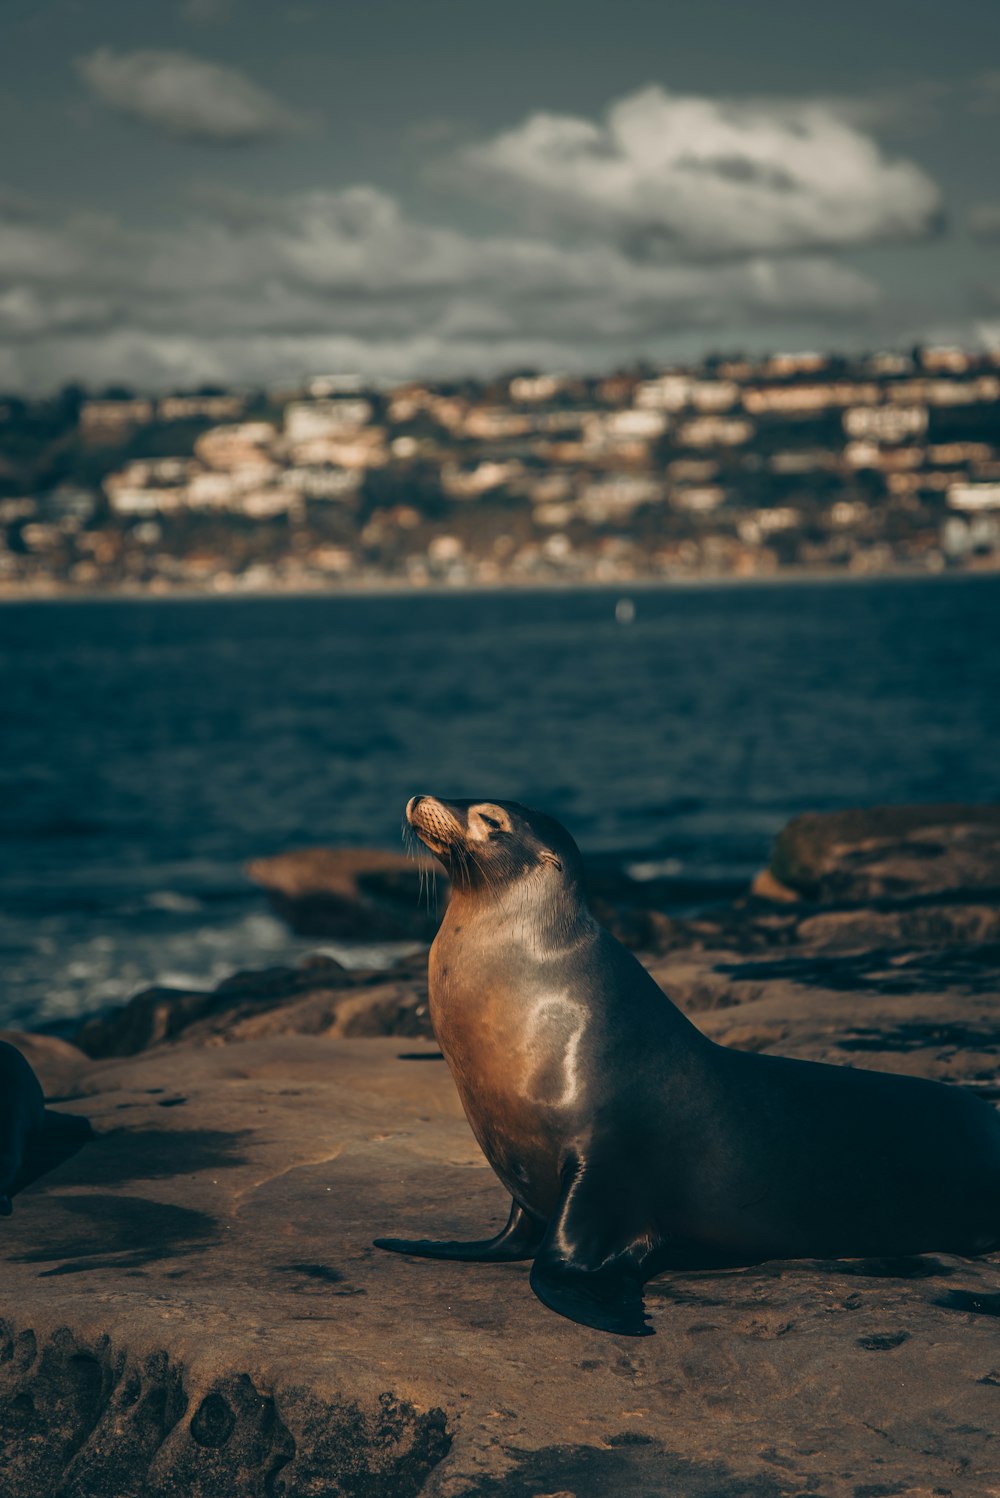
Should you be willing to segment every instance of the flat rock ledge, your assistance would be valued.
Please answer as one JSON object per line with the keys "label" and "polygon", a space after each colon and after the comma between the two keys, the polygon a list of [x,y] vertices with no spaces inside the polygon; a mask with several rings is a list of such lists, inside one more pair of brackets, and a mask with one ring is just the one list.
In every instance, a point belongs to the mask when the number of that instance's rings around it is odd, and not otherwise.
{"label": "flat rock ledge", "polygon": [[[382,1254],[370,1242],[380,1232],[478,1235],[503,1221],[506,1200],[467,1128],[448,1070],[427,1041],[284,1035],[220,1045],[169,1044],[136,1057],[94,1061],[46,1037],[23,1038],[48,1088],[92,1119],[99,1138],[16,1199],[14,1215],[0,1226],[5,1281],[0,1310],[0,1492],[7,1498],[476,1498],[925,1498],[1000,1493],[1000,1261],[928,1256],[909,1260],[771,1264],[740,1272],[665,1275],[647,1288],[656,1337],[637,1341],[593,1332],[550,1314],[530,1295],[526,1266],[449,1265]],[[805,1016],[795,987],[777,980],[735,1007],[704,1011],[698,1018],[717,1037],[792,1052],[885,1065],[880,1051],[837,1051],[852,1029],[831,1022],[833,995],[816,992]],[[928,1032],[955,1001],[947,995],[866,996],[868,1029],[889,1037],[915,1006]],[[895,1053],[904,1068],[973,1081],[984,1056],[931,1045]],[[966,1026],[983,1027],[987,998],[963,999]]]}
{"label": "flat rock ledge", "polygon": [[[54,1105],[90,1117],[97,1139],[16,1198],[12,1218],[0,1220],[0,1498],[761,1498],[1000,1498],[1000,1258],[774,1263],[736,1272],[666,1274],[646,1288],[656,1337],[634,1341],[580,1328],[546,1311],[529,1292],[526,1265],[484,1266],[401,1259],[372,1248],[375,1235],[481,1236],[503,1223],[508,1203],[467,1128],[452,1081],[428,1030],[424,955],[379,974],[349,972],[328,958],[232,978],[210,993],[150,989],[119,1011],[87,1020],[70,1043],[48,1035],[7,1035],[27,1053]],[[659,983],[715,1039],[730,1046],[936,1077],[1000,1101],[1000,815],[995,808],[938,807],[841,814],[792,822],[755,894],[683,921],[665,913],[670,890],[602,870],[602,916],[640,952]],[[426,935],[421,926],[391,925],[415,873],[399,859],[291,857],[265,874],[304,929],[317,921],[385,934]]]}

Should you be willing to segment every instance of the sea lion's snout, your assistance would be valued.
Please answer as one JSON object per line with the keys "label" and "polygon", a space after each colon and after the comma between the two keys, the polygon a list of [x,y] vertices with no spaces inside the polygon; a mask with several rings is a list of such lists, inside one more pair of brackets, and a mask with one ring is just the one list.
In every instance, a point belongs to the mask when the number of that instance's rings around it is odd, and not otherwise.
{"label": "sea lion's snout", "polygon": [[427,847],[435,854],[442,855],[456,842],[462,840],[464,833],[463,827],[447,805],[432,796],[415,796],[410,798],[406,808],[406,820]]}
{"label": "sea lion's snout", "polygon": [[444,809],[434,796],[416,795],[410,798],[406,807],[406,819],[410,826],[419,831],[427,821],[436,821],[436,814]]}

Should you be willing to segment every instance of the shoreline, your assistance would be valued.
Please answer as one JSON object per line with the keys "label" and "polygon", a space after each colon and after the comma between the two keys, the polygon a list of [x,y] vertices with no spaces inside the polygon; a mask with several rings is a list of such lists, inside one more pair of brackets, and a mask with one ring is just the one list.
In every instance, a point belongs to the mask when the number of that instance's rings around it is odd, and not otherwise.
{"label": "shoreline", "polygon": [[26,604],[236,602],[288,599],[332,599],[398,597],[460,597],[508,594],[577,593],[592,592],[627,597],[634,593],[707,591],[778,586],[954,581],[1000,577],[1000,565],[935,571],[913,567],[900,567],[878,572],[853,572],[841,569],[783,568],[778,571],[744,576],[713,574],[697,576],[605,580],[581,578],[473,583],[436,582],[420,586],[394,578],[361,580],[332,586],[245,589],[181,588],[166,591],[124,588],[102,591],[65,589],[53,591],[0,592],[0,608]]}

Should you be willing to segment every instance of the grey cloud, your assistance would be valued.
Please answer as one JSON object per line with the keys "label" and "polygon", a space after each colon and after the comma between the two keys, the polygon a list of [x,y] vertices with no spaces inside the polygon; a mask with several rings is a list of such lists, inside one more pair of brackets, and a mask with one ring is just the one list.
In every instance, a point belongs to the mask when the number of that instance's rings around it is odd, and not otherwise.
{"label": "grey cloud", "polygon": [[830,95],[819,101],[827,105],[835,115],[862,131],[888,135],[900,139],[922,136],[940,127],[946,109],[954,103],[956,94],[955,84],[941,80],[921,79],[910,83],[886,87],[857,95]]}
{"label": "grey cloud", "polygon": [[980,74],[973,80],[969,95],[969,109],[973,114],[992,116],[1000,113],[1000,69],[991,69]]}
{"label": "grey cloud", "polygon": [[280,136],[303,127],[304,121],[272,95],[237,70],[183,52],[151,50],[119,53],[105,46],[76,61],[77,70],[92,95],[115,112],[178,139],[218,145],[247,145]]}
{"label": "grey cloud", "polygon": [[198,25],[207,25],[219,23],[228,20],[235,10],[235,0],[181,0],[179,8],[181,16],[186,20]]}
{"label": "grey cloud", "polygon": [[665,259],[754,254],[785,254],[926,237],[941,225],[941,200],[935,184],[915,163],[887,158],[874,140],[833,101],[730,101],[672,93],[653,85],[614,104],[600,123],[567,115],[536,113],[514,128],[457,153],[436,168],[439,176],[471,192],[500,194],[535,228],[581,231]]}
{"label": "grey cloud", "polygon": [[1000,241],[1000,201],[978,203],[973,207],[968,216],[968,226],[974,237],[989,242]]}
{"label": "grey cloud", "polygon": [[33,217],[38,211],[38,205],[25,195],[14,191],[0,183],[0,233],[5,224],[9,224]]}
{"label": "grey cloud", "polygon": [[137,229],[108,218],[80,215],[60,225],[37,219],[0,229],[0,341],[6,341],[0,385],[44,386],[81,374],[90,382],[119,378],[159,386],[209,379],[273,380],[340,363],[388,377],[503,368],[533,358],[568,366],[631,355],[650,338],[689,328],[716,328],[727,338],[750,324],[780,326],[801,318],[832,323],[868,315],[877,297],[868,279],[821,256],[756,257],[707,265],[638,263],[610,244],[567,247],[535,236],[478,236],[411,220],[387,194],[368,186],[337,192],[316,190],[275,200],[206,195],[188,222],[159,230]]}

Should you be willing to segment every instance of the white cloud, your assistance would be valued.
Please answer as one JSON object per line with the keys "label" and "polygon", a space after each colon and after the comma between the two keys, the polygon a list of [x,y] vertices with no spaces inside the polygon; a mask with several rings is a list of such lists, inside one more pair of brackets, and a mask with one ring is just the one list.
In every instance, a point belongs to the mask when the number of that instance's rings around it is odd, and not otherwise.
{"label": "white cloud", "polygon": [[343,363],[382,376],[493,370],[529,362],[597,367],[634,353],[677,331],[707,327],[731,343],[746,326],[786,326],[798,318],[831,323],[867,315],[877,296],[868,279],[821,256],[756,257],[701,265],[637,263],[612,245],[592,243],[571,247],[529,236],[477,236],[408,219],[392,198],[370,186],[262,200],[226,192],[205,195],[188,223],[141,231],[109,218],[82,214],[60,225],[37,218],[0,221],[0,340],[8,343],[0,383],[38,388],[72,377],[162,385],[212,379],[273,380]]}
{"label": "white cloud", "polygon": [[677,94],[653,85],[614,104],[600,123],[568,115],[536,113],[514,128],[456,154],[441,170],[467,189],[500,193],[535,225],[584,231],[616,242],[637,258],[680,259],[694,256],[793,253],[923,237],[938,227],[942,205],[935,184],[917,164],[886,159],[876,142],[832,102],[749,100],[743,102]]}
{"label": "white cloud", "polygon": [[93,96],[118,113],[174,137],[195,142],[223,145],[247,145],[300,129],[302,120],[272,95],[237,70],[183,52],[148,50],[124,53],[104,47],[76,61],[78,71]]}

